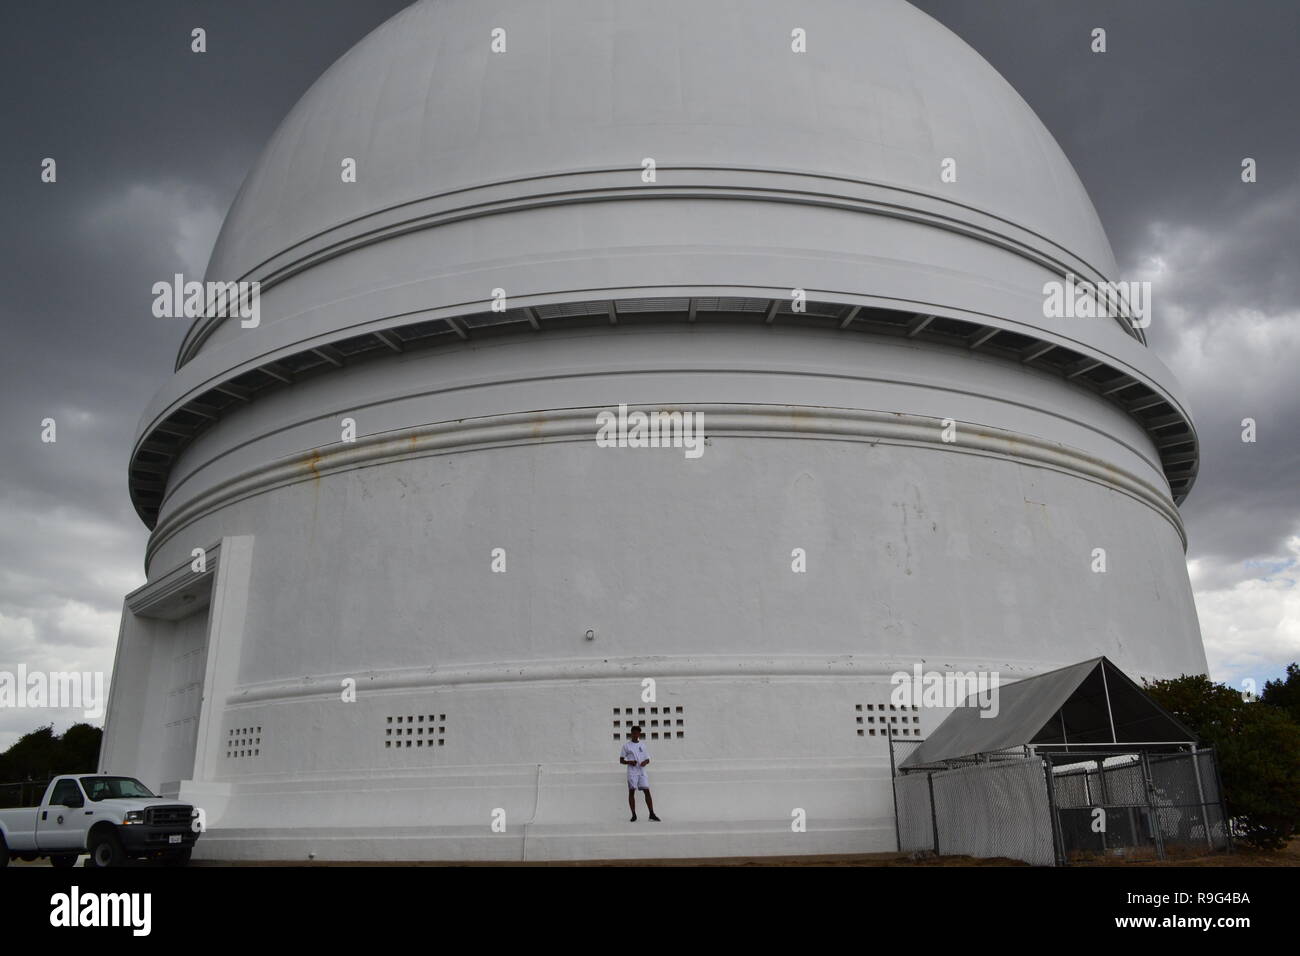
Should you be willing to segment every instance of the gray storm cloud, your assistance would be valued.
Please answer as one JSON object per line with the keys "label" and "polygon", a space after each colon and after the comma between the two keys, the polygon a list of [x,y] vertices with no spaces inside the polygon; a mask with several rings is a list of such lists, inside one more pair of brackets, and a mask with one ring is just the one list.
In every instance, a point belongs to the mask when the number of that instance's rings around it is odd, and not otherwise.
{"label": "gray storm cloud", "polygon": [[[0,306],[7,347],[0,352],[4,457],[0,475],[0,669],[111,670],[122,596],[143,581],[141,559],[146,533],[126,499],[126,457],[139,415],[172,366],[185,321],[154,319],[149,310],[151,284],[179,272],[199,273],[241,179],[282,116],[329,63],[406,3],[315,0],[184,5],[157,0],[120,6],[86,2],[14,6],[0,35],[0,72],[5,89],[31,92],[4,100],[6,145],[0,156],[4,217],[0,232],[5,291]],[[1184,508],[1193,578],[1214,677],[1275,676],[1300,653],[1300,615],[1293,575],[1300,532],[1300,390],[1293,385],[1300,362],[1300,129],[1283,103],[1300,85],[1294,38],[1300,34],[1300,8],[1289,0],[1240,4],[1183,0],[1046,4],[1031,0],[914,0],[981,52],[1025,96],[1075,164],[1111,238],[1124,279],[1152,279],[1156,299],[1150,344],[1185,382],[1204,450],[1199,480]],[[80,713],[0,711],[0,748],[41,722],[64,727]],[[208,31],[209,55],[190,54],[188,33],[198,19]],[[1097,25],[1108,30],[1108,53],[1091,54],[1087,38]],[[58,183],[41,184],[38,164],[46,156],[58,159]],[[47,416],[58,420],[58,443],[41,443],[39,422]],[[1240,160],[1257,159],[1259,182],[1240,183]],[[1240,420],[1258,420],[1259,442],[1242,445]]]}

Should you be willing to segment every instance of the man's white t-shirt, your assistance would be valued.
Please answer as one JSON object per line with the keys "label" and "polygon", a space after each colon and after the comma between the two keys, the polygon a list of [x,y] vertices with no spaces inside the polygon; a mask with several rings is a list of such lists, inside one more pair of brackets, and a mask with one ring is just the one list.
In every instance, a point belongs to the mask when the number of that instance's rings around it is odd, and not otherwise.
{"label": "man's white t-shirt", "polygon": [[624,742],[621,753],[621,760],[635,760],[636,765],[625,765],[630,775],[640,772],[644,772],[645,768],[640,767],[640,763],[651,758],[646,748],[643,740],[633,741]]}

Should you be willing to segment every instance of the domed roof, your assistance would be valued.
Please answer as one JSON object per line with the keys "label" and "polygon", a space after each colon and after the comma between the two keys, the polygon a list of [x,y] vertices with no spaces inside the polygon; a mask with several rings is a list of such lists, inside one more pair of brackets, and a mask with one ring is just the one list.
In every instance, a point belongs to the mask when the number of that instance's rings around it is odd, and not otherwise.
{"label": "domed roof", "polygon": [[[1114,274],[1114,258],[1090,201],[1065,155],[1027,104],[987,62],[956,35],[903,0],[598,0],[506,0],[421,0],[380,26],[336,62],[294,106],[253,168],[226,220],[209,266],[209,278],[238,279],[293,246],[350,221],[467,187],[589,169],[638,169],[646,156],[664,167],[713,167],[797,171],[878,184],[949,200],[1013,223],[1076,255],[1104,275]],[[357,182],[341,186],[342,159],[357,160]],[[940,162],[955,159],[957,182],[940,182]],[[792,30],[805,30],[807,53],[792,53]],[[492,30],[504,29],[505,53],[492,52]]]}
{"label": "domed roof", "polygon": [[[1122,406],[1149,434],[1178,502],[1196,473],[1195,433],[1173,378],[1128,319],[1045,315],[1044,282],[1116,280],[1113,254],[1086,192],[1058,145],[1014,89],[955,34],[900,0],[421,0],[375,30],[332,66],[289,113],[248,176],[224,224],[207,269],[209,281],[258,280],[260,317],[245,323],[216,313],[197,319],[181,344],[176,370],[143,414],[132,455],[131,488],[138,512],[152,526],[167,498],[170,470],[204,429],[300,378],[426,345],[476,346],[476,339],[588,324],[750,322],[885,335],[985,352],[1060,377]],[[795,289],[804,291],[807,308],[792,309]],[[343,177],[345,162],[355,162],[355,182]]]}

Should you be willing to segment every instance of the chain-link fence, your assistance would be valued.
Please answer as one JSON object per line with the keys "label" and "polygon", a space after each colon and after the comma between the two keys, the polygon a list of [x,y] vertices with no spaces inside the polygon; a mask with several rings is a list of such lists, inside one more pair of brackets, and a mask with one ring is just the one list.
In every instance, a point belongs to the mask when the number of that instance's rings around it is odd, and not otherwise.
{"label": "chain-link fence", "polygon": [[1021,860],[1034,865],[1053,865],[1054,853],[1046,784],[1040,761],[1034,758],[1020,758],[964,767],[930,774],[939,853],[987,858],[998,857]]}
{"label": "chain-link fence", "polygon": [[895,777],[893,781],[896,806],[896,825],[899,851],[906,852],[934,851],[935,845],[933,807],[930,795],[930,780],[927,774],[908,774]]}
{"label": "chain-link fence", "polygon": [[1215,756],[1212,748],[1174,753],[1091,753],[1086,760],[1077,752],[1044,754],[1057,829],[1058,854],[1063,864],[1110,859],[1168,859],[1230,849],[1230,836],[1224,812]]}
{"label": "chain-link fence", "polygon": [[890,746],[899,851],[1016,859],[1036,865],[1066,864],[1099,859],[1162,859],[1231,849],[1213,751],[1094,753],[1035,752],[1027,747],[968,757],[904,771],[898,768],[923,741],[892,741]]}
{"label": "chain-link fence", "polygon": [[[1026,757],[1022,747],[1014,751],[985,755],[978,759],[951,761],[952,766],[896,774],[894,781],[899,851],[907,852],[929,851],[937,854],[1018,859],[1035,865],[1052,865],[1055,861],[1046,781],[1041,760]],[[895,767],[921,742],[897,742],[894,749]]]}

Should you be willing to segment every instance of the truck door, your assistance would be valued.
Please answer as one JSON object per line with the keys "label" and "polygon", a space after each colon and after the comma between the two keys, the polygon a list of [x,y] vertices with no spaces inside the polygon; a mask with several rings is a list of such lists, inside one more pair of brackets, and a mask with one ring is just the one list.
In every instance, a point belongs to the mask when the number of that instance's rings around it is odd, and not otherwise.
{"label": "truck door", "polygon": [[85,809],[85,799],[76,779],[64,779],[56,783],[47,806],[40,807],[37,814],[36,833],[38,850],[45,851],[80,849],[83,845],[87,817]]}

